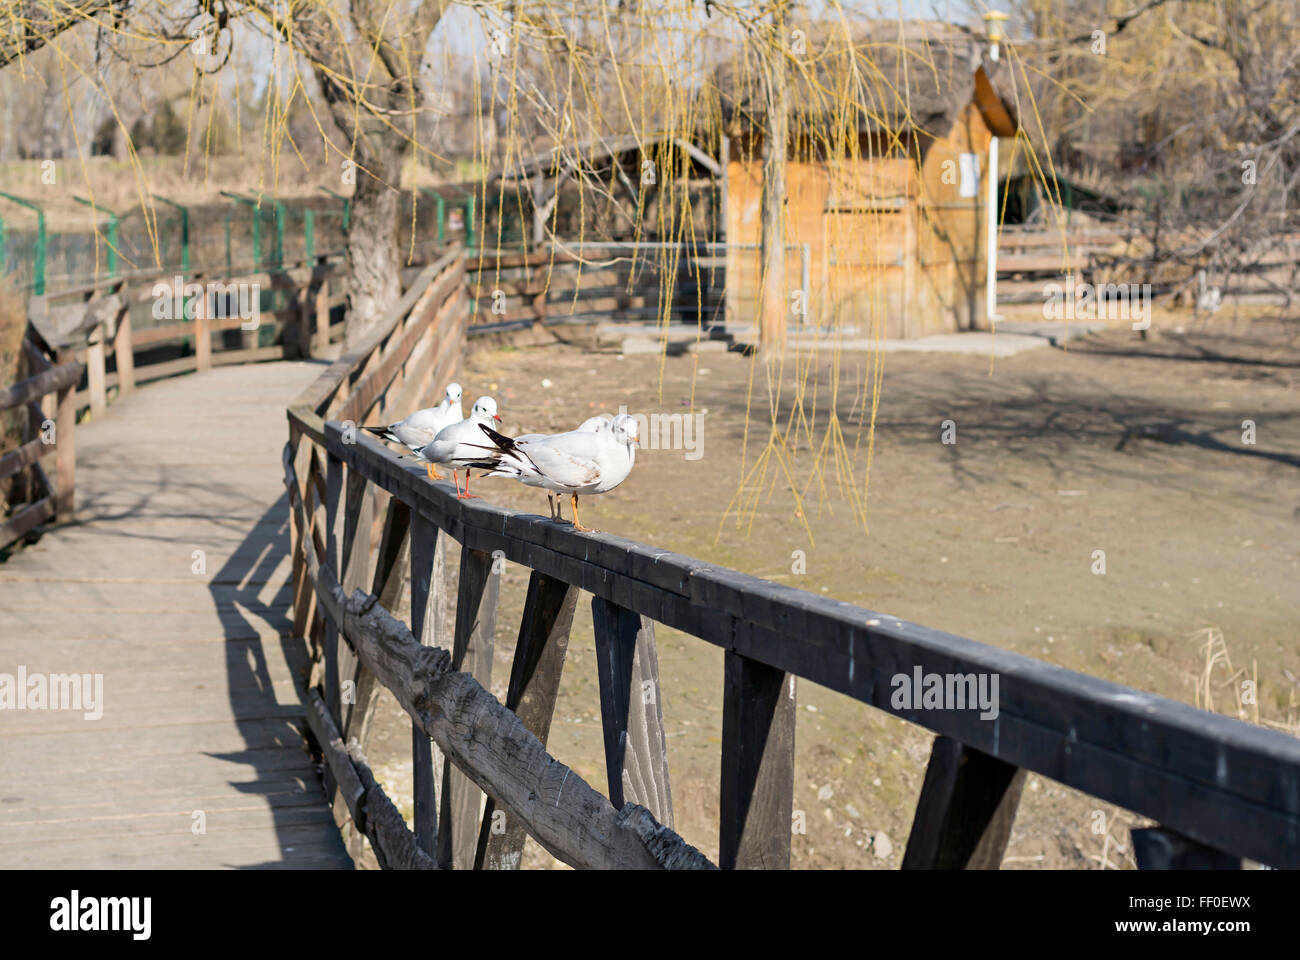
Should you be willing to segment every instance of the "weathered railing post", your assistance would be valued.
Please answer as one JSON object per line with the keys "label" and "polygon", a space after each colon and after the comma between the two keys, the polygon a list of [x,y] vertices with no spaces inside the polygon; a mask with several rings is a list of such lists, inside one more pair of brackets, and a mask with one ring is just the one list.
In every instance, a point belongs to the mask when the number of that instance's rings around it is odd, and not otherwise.
{"label": "weathered railing post", "polygon": [[998,869],[1001,865],[1023,787],[1025,771],[943,735],[936,736],[902,863],[903,869]]}
{"label": "weathered railing post", "polygon": [[720,804],[720,831],[719,866],[724,869],[789,869],[793,808],[796,677],[729,650],[725,653]]}
{"label": "weathered railing post", "polygon": [[103,325],[96,325],[88,334],[86,357],[87,381],[92,416],[97,419],[105,414],[107,405],[106,388],[106,367]]}
{"label": "weathered railing post", "polygon": [[[437,528],[420,514],[411,514],[409,522],[411,603],[411,633],[421,644],[428,645],[429,628],[428,617],[431,601],[435,607],[443,588],[442,568],[437,559],[442,539]],[[431,856],[436,856],[438,843],[438,804],[432,743],[426,732],[413,720],[412,733],[414,831],[421,849]],[[441,800],[446,804],[445,792]]]}
{"label": "weathered railing post", "polygon": [[630,802],[645,806],[661,825],[674,826],[653,621],[600,597],[593,597],[592,605],[609,798],[616,809]]}
{"label": "weathered railing post", "polygon": [[[327,455],[325,510],[326,508],[325,531],[326,555],[323,561],[337,575],[339,568],[339,516],[343,486],[343,462],[330,451]],[[339,624],[326,615],[323,638],[325,660],[324,699],[336,728],[341,726],[341,713],[339,671]]]}
{"label": "weathered railing post", "polygon": [[[75,516],[75,433],[76,417],[75,382],[58,390],[55,422],[56,444],[56,518],[61,522],[72,521]],[[59,365],[75,362],[73,351],[67,348],[58,348],[56,360]]]}
{"label": "weathered railing post", "polygon": [[195,298],[194,327],[196,369],[201,372],[211,368],[211,338],[208,299],[206,288]]}
{"label": "weathered railing post", "polygon": [[132,324],[129,307],[129,298],[124,284],[122,290],[125,302],[117,321],[117,327],[113,340],[113,349],[118,379],[119,397],[130,394],[135,388],[135,372]]}
{"label": "weathered railing post", "polygon": [[[461,552],[454,642],[451,668],[471,674],[485,689],[490,685],[492,667],[496,612],[502,563],[492,555],[464,547]],[[438,859],[442,868],[473,869],[476,854],[483,794],[477,785],[448,761],[443,766],[443,787],[439,826]]]}
{"label": "weathered railing post", "polygon": [[[525,726],[543,745],[547,743],[566,654],[578,592],[576,587],[534,571],[530,577],[505,703],[506,708],[515,712]],[[488,796],[475,861],[475,869],[518,869],[526,836],[523,825],[503,811],[497,810],[494,797]]]}
{"label": "weathered railing post", "polygon": [[[393,496],[388,502],[376,556],[374,573],[370,592],[385,609],[394,610],[405,579],[406,562],[409,555],[411,512],[409,506]],[[368,729],[378,691],[373,673],[358,660],[354,677],[356,696],[345,714],[343,731],[346,740],[357,739],[362,745],[367,742]]]}

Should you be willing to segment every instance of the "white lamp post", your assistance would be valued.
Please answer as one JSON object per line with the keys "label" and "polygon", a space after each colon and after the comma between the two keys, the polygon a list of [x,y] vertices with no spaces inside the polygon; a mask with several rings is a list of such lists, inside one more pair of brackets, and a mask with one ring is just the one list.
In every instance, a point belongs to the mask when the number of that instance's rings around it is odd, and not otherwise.
{"label": "white lamp post", "polygon": [[[997,320],[997,302],[998,200],[998,137],[994,133],[990,139],[988,151],[987,188],[986,317],[991,326]],[[1003,23],[1007,18],[1007,14],[991,10],[983,16],[987,26],[990,60],[995,63],[999,61],[1000,43],[1003,38]]]}

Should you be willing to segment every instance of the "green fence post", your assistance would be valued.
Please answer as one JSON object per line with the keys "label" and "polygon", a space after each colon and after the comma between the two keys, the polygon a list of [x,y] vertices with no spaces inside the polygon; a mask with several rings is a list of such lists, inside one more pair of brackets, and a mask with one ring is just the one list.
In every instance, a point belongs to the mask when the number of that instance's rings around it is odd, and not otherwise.
{"label": "green fence post", "polygon": [[13,202],[36,212],[38,219],[37,239],[34,258],[33,281],[33,293],[37,296],[44,296],[46,281],[46,261],[47,239],[45,215],[43,209],[31,202],[15,195],[0,191],[0,196]]}
{"label": "green fence post", "polygon": [[[220,193],[233,201],[249,206],[252,213],[252,239],[254,268],[260,268],[262,264],[261,247],[261,227],[260,218],[257,208],[257,201],[224,190]],[[229,215],[227,225],[227,249],[228,273],[232,267],[230,261],[230,246]]]}
{"label": "green fence post", "polygon": [[275,265],[283,268],[284,256],[285,212],[284,201],[274,200],[275,208],[275,229],[276,233],[275,244]]}
{"label": "green fence post", "polygon": [[466,227],[466,245],[468,250],[477,249],[475,226],[475,196],[472,194],[467,197],[465,209]]}
{"label": "green fence post", "polygon": [[79,203],[109,216],[106,263],[108,278],[116,277],[118,260],[117,254],[119,239],[119,227],[120,223],[118,215],[111,210],[84,197],[74,196],[74,200]]}
{"label": "green fence post", "polygon": [[437,244],[442,245],[445,241],[445,202],[443,196],[427,187],[421,186],[417,190],[435,200],[437,236]]}
{"label": "green fence post", "polygon": [[[181,217],[181,241],[182,245],[181,266],[183,274],[188,274],[190,267],[190,245],[188,208],[157,194],[151,194],[154,198],[180,211]],[[227,218],[227,254],[229,259],[229,222]]]}
{"label": "green fence post", "polygon": [[314,217],[314,210],[310,208],[304,208],[304,238],[305,262],[308,267],[314,267],[314,234],[315,230]]}

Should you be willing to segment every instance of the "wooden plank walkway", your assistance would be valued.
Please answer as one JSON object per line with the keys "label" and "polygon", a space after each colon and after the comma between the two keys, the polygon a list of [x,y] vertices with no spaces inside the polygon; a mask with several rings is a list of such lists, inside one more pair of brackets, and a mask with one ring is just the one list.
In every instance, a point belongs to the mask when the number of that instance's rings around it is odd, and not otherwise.
{"label": "wooden plank walkway", "polygon": [[88,720],[80,710],[0,709],[0,867],[254,867],[351,868],[304,745],[301,688],[306,651],[290,637],[289,526],[279,455],[287,436],[285,405],[321,373],[319,364],[280,362],[220,368],[147,386],[112,406],[101,420],[77,428],[77,522],[54,530],[0,566],[0,675],[102,674],[102,718]]}

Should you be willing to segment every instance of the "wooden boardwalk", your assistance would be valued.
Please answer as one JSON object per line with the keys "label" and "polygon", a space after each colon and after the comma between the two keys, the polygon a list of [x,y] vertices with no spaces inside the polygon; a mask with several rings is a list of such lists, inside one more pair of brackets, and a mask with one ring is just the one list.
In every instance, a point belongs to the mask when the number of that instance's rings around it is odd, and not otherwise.
{"label": "wooden boardwalk", "polygon": [[287,432],[284,407],[324,369],[316,363],[279,362],[218,368],[145,387],[110,407],[99,421],[77,427],[77,518],[0,565],[0,675],[102,674],[102,718],[88,720],[80,710],[0,710],[0,867],[282,867],[351,868],[303,741],[302,675],[306,650],[290,637],[289,520],[280,459]]}

